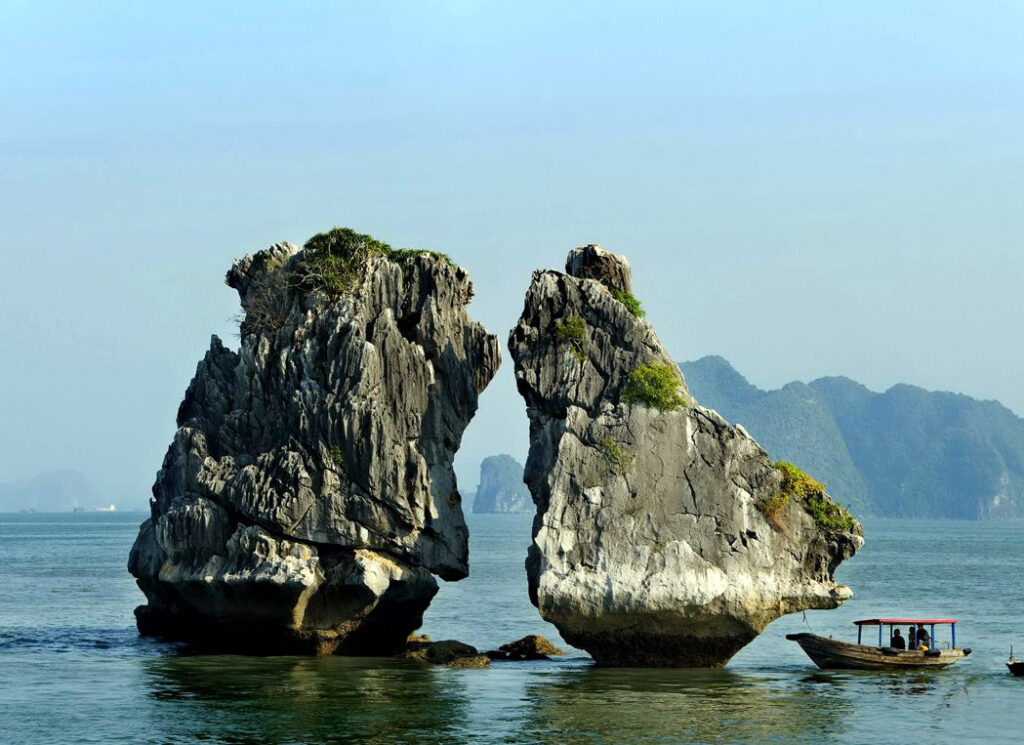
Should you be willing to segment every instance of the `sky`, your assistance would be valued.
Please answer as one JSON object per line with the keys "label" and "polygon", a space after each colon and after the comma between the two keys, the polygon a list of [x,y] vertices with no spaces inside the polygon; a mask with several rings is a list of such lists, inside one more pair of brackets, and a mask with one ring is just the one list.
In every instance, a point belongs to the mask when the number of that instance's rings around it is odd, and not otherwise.
{"label": "sky", "polygon": [[[637,294],[666,347],[680,361],[720,353],[760,388],[842,374],[880,391],[900,381],[999,401],[1024,414],[1021,290],[1024,270],[1024,6],[1014,2],[702,3],[520,2],[63,2],[4,0],[0,7],[0,483],[59,468],[76,468],[121,506],[143,506],[174,429],[175,410],[213,333],[236,347],[237,295],[222,283],[231,260],[284,239],[298,243],[333,225],[353,227],[396,246],[444,251],[468,269],[478,291],[470,312],[504,342],[518,315],[534,268],[562,268],[568,249],[593,242],[630,257]],[[527,423],[507,354],[455,461],[463,490],[473,491],[482,457],[506,451],[523,461],[528,447]]]}

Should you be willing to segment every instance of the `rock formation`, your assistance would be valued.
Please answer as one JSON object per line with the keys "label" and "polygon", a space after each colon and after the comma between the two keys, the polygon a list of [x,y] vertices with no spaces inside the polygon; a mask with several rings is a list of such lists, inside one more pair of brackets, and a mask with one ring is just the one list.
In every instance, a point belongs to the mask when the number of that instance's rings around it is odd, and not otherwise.
{"label": "rock formation", "polygon": [[532,509],[529,492],[523,481],[523,466],[508,454],[488,456],[481,462],[480,479],[473,502],[473,513],[513,513],[524,512]]}
{"label": "rock formation", "polygon": [[178,410],[178,429],[154,484],[150,518],[142,524],[128,566],[148,600],[135,611],[140,632],[266,652],[390,654],[400,652],[437,589],[434,573],[449,581],[465,577],[468,570],[467,532],[451,462],[482,391],[500,364],[499,343],[466,313],[473,291],[467,273],[439,254],[396,250],[345,229],[312,238],[303,250],[283,243],[235,262],[226,279],[239,293],[244,314],[239,352],[228,351],[215,336]]}
{"label": "rock formation", "polygon": [[691,399],[678,370],[633,299],[628,261],[593,245],[570,252],[565,272],[537,271],[527,294],[523,313],[509,340],[519,390],[529,410],[531,440],[525,478],[537,508],[527,566],[531,600],[569,643],[587,650],[600,665],[722,666],[776,617],[799,610],[835,608],[852,593],[834,582],[834,569],[864,542],[858,523],[828,499],[818,484],[787,464],[778,469],[751,436]]}
{"label": "rock formation", "polygon": [[491,660],[488,656],[480,653],[475,647],[456,640],[444,640],[435,642],[427,638],[409,638],[404,652],[399,655],[399,659],[438,665],[445,665],[455,668],[482,668],[490,666]]}
{"label": "rock formation", "polygon": [[564,651],[556,647],[545,637],[537,635],[529,635],[516,641],[501,645],[497,650],[489,650],[486,654],[489,659],[505,661],[523,661],[548,660],[553,655],[563,655]]}

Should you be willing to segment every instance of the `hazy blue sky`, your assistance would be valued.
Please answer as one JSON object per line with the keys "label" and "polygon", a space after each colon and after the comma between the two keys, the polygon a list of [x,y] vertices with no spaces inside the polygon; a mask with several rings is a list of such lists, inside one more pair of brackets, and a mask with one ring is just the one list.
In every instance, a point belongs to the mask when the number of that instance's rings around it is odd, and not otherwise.
{"label": "hazy blue sky", "polygon": [[[5,0],[0,6],[0,340],[0,482],[59,467],[77,468],[121,502],[143,503],[173,431],[176,407],[213,332],[232,344],[236,295],[221,282],[232,259],[285,238],[297,242],[334,224],[351,226],[395,245],[442,250],[469,269],[478,290],[471,312],[504,341],[518,316],[533,267],[561,267],[568,248],[594,241],[630,256],[637,291],[662,339],[679,360],[718,352],[762,388],[828,374],[845,374],[880,390],[901,381],[998,400],[1024,414],[1021,288],[1024,277],[1024,6],[1015,2],[702,3],[360,2],[64,2]],[[463,488],[472,490],[481,457],[504,450],[522,458],[528,445],[525,416],[507,363],[485,395],[458,462]]]}

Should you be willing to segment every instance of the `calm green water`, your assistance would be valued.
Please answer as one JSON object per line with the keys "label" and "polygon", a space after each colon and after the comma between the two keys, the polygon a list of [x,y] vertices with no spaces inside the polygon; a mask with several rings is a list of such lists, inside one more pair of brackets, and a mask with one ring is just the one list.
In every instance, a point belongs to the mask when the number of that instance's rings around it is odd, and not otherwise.
{"label": "calm green water", "polygon": [[[859,555],[840,568],[840,579],[854,587],[857,596],[837,611],[807,613],[807,621],[814,632],[852,638],[852,619],[893,614],[936,614],[961,618],[960,644],[974,648],[974,655],[951,670],[924,674],[880,674],[818,671],[784,633],[807,629],[800,615],[780,619],[721,671],[596,670],[581,651],[552,663],[506,663],[484,670],[432,669],[378,659],[249,658],[234,656],[183,656],[174,646],[137,638],[131,611],[142,599],[124,568],[141,514],[79,514],[75,515],[0,515],[0,742],[7,743],[375,743],[960,743],[1017,741],[1024,702],[1024,679],[1010,678],[1003,664],[1012,643],[1024,653],[1024,580],[1021,573],[1024,524],[871,521],[867,524],[868,542]],[[436,638],[457,638],[486,648],[535,632],[562,641],[528,603],[522,565],[529,534],[528,516],[470,516],[472,578],[443,587],[428,613],[424,631]]]}

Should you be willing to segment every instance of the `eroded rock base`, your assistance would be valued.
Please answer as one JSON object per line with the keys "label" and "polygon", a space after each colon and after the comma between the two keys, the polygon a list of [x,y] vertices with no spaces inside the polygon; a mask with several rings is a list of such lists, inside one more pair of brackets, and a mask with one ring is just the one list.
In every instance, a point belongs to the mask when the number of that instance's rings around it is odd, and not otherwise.
{"label": "eroded rock base", "polygon": [[598,666],[617,667],[702,668],[719,668],[725,666],[733,656],[757,636],[753,634],[730,637],[669,636],[640,633],[617,632],[610,634],[581,634],[577,636],[565,635],[570,644],[588,650]]}

